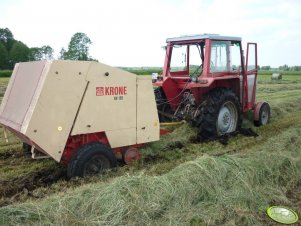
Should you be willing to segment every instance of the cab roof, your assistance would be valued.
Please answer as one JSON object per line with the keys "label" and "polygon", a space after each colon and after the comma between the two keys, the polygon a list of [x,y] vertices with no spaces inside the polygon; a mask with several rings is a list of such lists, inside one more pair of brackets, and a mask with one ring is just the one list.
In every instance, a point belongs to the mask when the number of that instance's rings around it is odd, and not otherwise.
{"label": "cab roof", "polygon": [[168,42],[186,41],[195,40],[207,39],[218,40],[237,41],[241,41],[241,37],[223,36],[218,35],[220,34],[198,34],[194,35],[188,35],[171,38],[169,38],[165,41]]}

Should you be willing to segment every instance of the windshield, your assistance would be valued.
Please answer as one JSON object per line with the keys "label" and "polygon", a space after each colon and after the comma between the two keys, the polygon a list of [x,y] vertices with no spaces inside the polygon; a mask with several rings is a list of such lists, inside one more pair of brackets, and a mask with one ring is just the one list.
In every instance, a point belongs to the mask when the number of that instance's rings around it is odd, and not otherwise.
{"label": "windshield", "polygon": [[[193,76],[194,75],[198,75],[202,73],[202,67],[204,59],[204,52],[205,50],[204,43],[195,43],[197,44],[175,45],[173,46],[171,58],[170,63],[170,70],[171,74],[175,73],[178,75],[180,74]],[[184,73],[179,73],[182,72]]]}

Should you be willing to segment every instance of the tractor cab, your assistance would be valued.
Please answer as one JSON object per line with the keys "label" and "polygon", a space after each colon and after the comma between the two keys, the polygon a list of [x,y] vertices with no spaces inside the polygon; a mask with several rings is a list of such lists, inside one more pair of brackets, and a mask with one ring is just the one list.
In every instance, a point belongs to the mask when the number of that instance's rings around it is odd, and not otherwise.
{"label": "tractor cab", "polygon": [[[162,76],[159,82],[156,82],[155,86],[162,86],[168,98],[173,98],[169,90],[171,86],[164,88],[164,82],[171,83],[165,80],[172,80],[175,85],[174,90],[186,84],[185,88],[200,87],[206,88],[203,93],[218,86],[231,88],[240,98],[243,106],[244,112],[253,108],[255,101],[255,89],[257,73],[257,43],[247,43],[247,62],[245,63],[245,59],[242,47],[242,42],[240,37],[221,36],[216,34],[203,34],[201,35],[184,36],[173,38],[167,38],[166,55]],[[176,97],[172,103],[173,106],[177,105]]]}
{"label": "tractor cab", "polygon": [[[166,54],[163,77],[184,78],[192,77],[193,78],[203,76],[201,77],[236,75],[242,72],[244,64],[243,59],[243,54],[241,46],[241,38],[237,37],[220,36],[215,34],[206,34],[202,35],[185,36],[167,39]],[[253,68],[257,67],[256,66],[253,61]]]}
{"label": "tractor cab", "polygon": [[[198,35],[183,36],[167,39],[166,54],[162,76],[153,84],[159,88],[155,90],[158,111],[161,122],[179,120],[183,120],[194,121],[202,130],[214,135],[220,135],[232,132],[236,130],[240,127],[242,119],[242,113],[247,112],[256,108],[255,100],[256,96],[257,60],[257,43],[247,43],[246,60],[242,47],[242,42],[240,37],[221,36],[216,34],[202,34]],[[269,117],[269,107],[266,107],[266,112],[265,117]],[[258,121],[258,113],[253,121]],[[212,102],[218,103],[216,107]],[[209,116],[214,112],[213,117]],[[208,110],[208,106],[212,108]]]}

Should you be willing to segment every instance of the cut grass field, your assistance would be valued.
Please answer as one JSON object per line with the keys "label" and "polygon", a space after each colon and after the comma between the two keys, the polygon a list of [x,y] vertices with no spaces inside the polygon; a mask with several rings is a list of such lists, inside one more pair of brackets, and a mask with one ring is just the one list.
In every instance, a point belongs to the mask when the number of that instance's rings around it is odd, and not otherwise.
{"label": "cut grass field", "polygon": [[[22,156],[21,145],[13,135],[9,134],[9,143],[5,143],[1,132],[0,163],[0,225],[7,225],[277,225],[264,214],[268,207],[274,205],[285,205],[301,213],[301,76],[291,75],[280,81],[270,81],[270,75],[259,75],[257,99],[269,101],[272,109],[271,123],[264,127],[252,129],[260,136],[254,138],[240,135],[230,138],[227,146],[217,141],[202,143],[196,142],[197,131],[186,124],[176,129],[170,134],[163,136],[160,141],[149,144],[141,151],[142,159],[134,165],[121,167],[102,176],[68,181],[64,179],[65,169],[50,159],[32,160]],[[0,91],[2,96],[8,79],[0,79]],[[244,126],[249,127],[252,123],[245,121]]]}

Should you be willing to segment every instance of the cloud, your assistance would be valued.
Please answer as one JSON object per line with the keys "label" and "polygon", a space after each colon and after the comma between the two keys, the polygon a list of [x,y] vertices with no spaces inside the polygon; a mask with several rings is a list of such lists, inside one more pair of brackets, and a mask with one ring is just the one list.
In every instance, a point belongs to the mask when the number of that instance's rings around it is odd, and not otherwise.
{"label": "cloud", "polygon": [[53,0],[48,2],[37,0],[14,0],[10,1],[1,1],[0,6],[3,12],[0,16],[1,26],[11,29],[16,38],[22,41],[31,47],[48,44],[54,48],[58,54],[62,46],[66,48],[72,35],[77,32],[85,32],[93,42],[90,52],[93,57],[97,58],[102,62],[113,65],[130,66],[163,66],[164,51],[160,47],[165,44],[166,38],[180,35],[202,33],[219,33],[225,35],[241,36],[244,41],[254,41],[259,43],[259,64],[277,66],[284,64],[294,65],[301,64],[298,57],[301,49],[301,31],[300,27],[301,19],[300,13],[301,9],[301,2],[296,0],[279,1],[241,0],[226,1],[220,0],[162,0],[143,1],[135,0],[113,0],[107,1],[101,0],[69,1]]}

